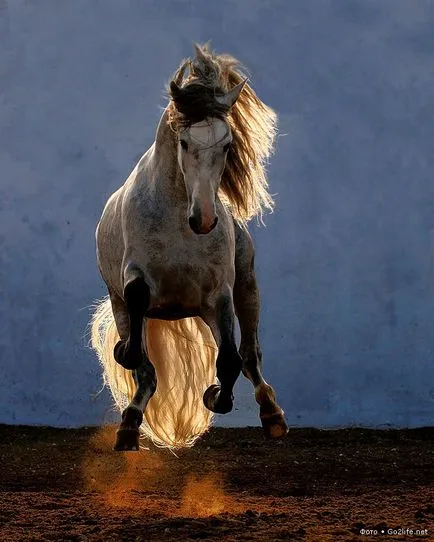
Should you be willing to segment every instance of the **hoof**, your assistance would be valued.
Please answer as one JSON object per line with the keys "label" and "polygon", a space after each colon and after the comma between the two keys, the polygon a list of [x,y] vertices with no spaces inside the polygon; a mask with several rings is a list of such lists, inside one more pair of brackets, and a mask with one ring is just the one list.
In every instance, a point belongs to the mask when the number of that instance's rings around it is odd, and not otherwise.
{"label": "hoof", "polygon": [[114,446],[114,451],[139,451],[139,437],[140,435],[139,430],[133,429],[119,429],[116,433],[116,442]]}
{"label": "hoof", "polygon": [[284,418],[283,413],[275,413],[261,416],[261,421],[263,428],[265,437],[269,439],[280,439],[284,437],[288,432],[288,427]]}
{"label": "hoof", "polygon": [[233,407],[233,396],[222,396],[221,391],[221,387],[216,384],[209,386],[205,392],[203,397],[204,405],[212,412],[221,414],[225,414],[231,411]]}
{"label": "hoof", "polygon": [[126,350],[127,342],[121,340],[117,342],[114,348],[114,357],[117,363],[118,363],[123,367],[128,370],[133,370],[138,368],[141,362],[141,358],[138,356],[131,356],[131,352]]}

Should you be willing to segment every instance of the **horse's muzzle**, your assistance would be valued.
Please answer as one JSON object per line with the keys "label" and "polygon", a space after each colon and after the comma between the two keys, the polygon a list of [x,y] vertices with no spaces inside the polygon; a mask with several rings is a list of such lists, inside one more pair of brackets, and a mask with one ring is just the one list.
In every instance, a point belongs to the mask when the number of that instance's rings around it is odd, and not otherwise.
{"label": "horse's muzzle", "polygon": [[191,215],[188,220],[190,227],[195,234],[202,235],[210,233],[216,226],[218,221],[218,217],[216,215],[213,221],[209,224],[204,224],[201,219],[200,215]]}

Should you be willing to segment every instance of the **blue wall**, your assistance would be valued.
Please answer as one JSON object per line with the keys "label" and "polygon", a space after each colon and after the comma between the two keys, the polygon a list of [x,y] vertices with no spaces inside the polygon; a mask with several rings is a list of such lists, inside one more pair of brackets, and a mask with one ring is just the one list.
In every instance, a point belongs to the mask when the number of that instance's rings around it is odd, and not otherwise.
{"label": "blue wall", "polygon": [[[106,294],[94,261],[94,229],[107,197],[122,183],[140,155],[151,144],[164,102],[163,87],[181,59],[191,53],[191,42],[211,40],[215,50],[232,53],[249,67],[257,93],[280,114],[280,137],[269,169],[272,193],[276,193],[277,211],[266,218],[267,228],[251,227],[257,246],[257,263],[262,295],[262,336],[265,374],[276,387],[290,424],[326,427],[349,424],[414,426],[432,423],[434,402],[434,99],[434,2],[401,0],[222,0],[215,2],[172,0],[73,0],[0,0],[0,422],[63,425],[93,424],[115,419],[107,391],[94,398],[101,386],[99,366],[86,345],[86,325],[92,300]],[[256,423],[257,412],[249,382],[239,382],[237,410],[220,421],[235,426]]]}

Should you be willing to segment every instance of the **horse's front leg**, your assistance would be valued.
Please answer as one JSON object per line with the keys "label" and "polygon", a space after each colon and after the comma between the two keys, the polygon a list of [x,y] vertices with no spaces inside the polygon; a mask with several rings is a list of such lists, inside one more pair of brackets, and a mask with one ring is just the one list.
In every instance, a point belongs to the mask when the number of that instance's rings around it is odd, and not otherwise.
{"label": "horse's front leg", "polygon": [[235,311],[239,322],[241,335],[240,354],[242,358],[242,372],[252,383],[254,387],[256,400],[260,407],[260,418],[266,437],[277,438],[284,436],[288,430],[283,411],[278,404],[274,390],[264,379],[262,373],[262,355],[258,335],[258,329],[260,306],[260,297],[254,267],[254,247],[251,237],[246,229],[239,226],[235,222],[236,244],[235,267],[235,281],[233,294]]}
{"label": "horse's front leg", "polygon": [[204,320],[210,327],[218,346],[218,354],[216,362],[217,376],[220,383],[211,385],[205,392],[203,398],[205,406],[210,410],[216,413],[224,414],[230,412],[233,406],[233,387],[241,371],[242,365],[242,360],[237,350],[235,338],[235,315],[232,294],[228,293],[221,296],[217,302],[214,311],[205,315]]}
{"label": "horse's front leg", "polygon": [[278,404],[274,390],[264,379],[262,373],[262,354],[258,338],[259,306],[259,291],[255,276],[253,251],[243,251],[240,243],[237,257],[236,279],[234,289],[234,301],[236,312],[240,326],[241,337],[240,354],[243,360],[242,367],[242,372],[252,383],[254,387],[256,400],[260,407],[260,417],[265,436],[269,438],[279,438],[285,436],[288,430],[283,411]]}
{"label": "horse's front leg", "polygon": [[122,414],[122,421],[116,433],[116,442],[114,448],[117,451],[139,451],[140,426],[143,420],[143,414],[150,399],[155,392],[157,382],[155,370],[152,364],[145,353],[143,359],[138,368],[133,371],[133,375],[136,386],[136,391],[131,401]]}
{"label": "horse's front leg", "polygon": [[121,339],[114,348],[114,356],[117,362],[127,369],[133,369],[133,376],[136,386],[136,391],[130,403],[122,414],[122,421],[118,430],[114,449],[118,451],[139,450],[139,429],[143,419],[143,413],[150,399],[155,392],[157,383],[155,370],[147,355],[145,347],[142,340],[144,327],[144,316],[149,304],[149,289],[141,277],[137,277],[127,283],[124,290],[124,300],[110,292],[113,311],[118,331]]}
{"label": "horse's front leg", "polygon": [[[126,369],[132,370],[137,369],[142,362],[144,354],[144,346],[142,342],[143,322],[145,313],[149,306],[150,298],[149,288],[141,276],[135,276],[130,272],[132,276],[126,280],[126,284],[124,288],[124,298],[123,303],[125,306],[123,319],[126,323],[127,330],[123,337],[120,333],[121,340],[115,345],[114,352],[115,360]],[[114,309],[113,296],[111,293],[112,306]],[[118,323],[118,319],[115,314],[116,323]]]}

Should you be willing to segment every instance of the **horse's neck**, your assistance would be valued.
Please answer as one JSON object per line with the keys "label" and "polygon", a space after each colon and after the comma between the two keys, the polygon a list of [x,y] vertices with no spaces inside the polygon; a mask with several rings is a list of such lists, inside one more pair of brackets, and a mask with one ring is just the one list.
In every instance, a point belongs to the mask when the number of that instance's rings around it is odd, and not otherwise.
{"label": "horse's neck", "polygon": [[152,161],[154,182],[155,182],[155,189],[167,197],[179,202],[187,198],[183,176],[178,164],[177,153],[177,138],[170,128],[167,123],[167,111],[165,111],[160,121],[157,131],[153,151],[153,157]]}

